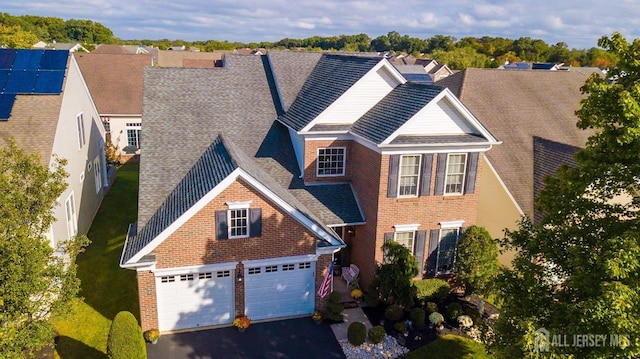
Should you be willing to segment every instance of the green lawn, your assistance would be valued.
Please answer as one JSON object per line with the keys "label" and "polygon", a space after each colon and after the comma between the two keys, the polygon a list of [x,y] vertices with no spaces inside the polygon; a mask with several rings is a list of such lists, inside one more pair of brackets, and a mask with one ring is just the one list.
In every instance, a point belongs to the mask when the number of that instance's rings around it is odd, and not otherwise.
{"label": "green lawn", "polygon": [[119,311],[130,311],[139,319],[139,311],[136,276],[135,271],[119,268],[119,262],[128,226],[137,219],[138,176],[139,164],[129,162],[118,169],[116,181],[106,196],[87,235],[92,242],[78,258],[78,275],[81,281],[80,299],[74,301],[71,314],[53,319],[53,323],[60,336],[56,351],[56,358],[66,359],[73,358],[106,358],[106,341],[111,321]]}
{"label": "green lawn", "polygon": [[483,345],[470,339],[456,335],[448,334],[441,337],[435,341],[423,347],[409,353],[402,358],[411,359],[434,358],[443,359],[490,359],[491,357],[486,353]]}

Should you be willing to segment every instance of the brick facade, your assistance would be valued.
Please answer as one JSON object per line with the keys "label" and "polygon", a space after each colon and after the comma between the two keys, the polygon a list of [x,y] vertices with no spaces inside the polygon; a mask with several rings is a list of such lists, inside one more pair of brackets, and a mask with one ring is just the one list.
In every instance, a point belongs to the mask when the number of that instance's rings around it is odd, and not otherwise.
{"label": "brick facade", "polygon": [[[316,254],[316,239],[309,230],[250,186],[239,179],[226,189],[173,233],[152,252],[156,258],[156,265],[158,269],[212,264],[230,262],[312,254]],[[251,201],[250,208],[262,208],[262,233],[261,237],[216,240],[215,211],[227,209],[226,202]],[[138,271],[138,284],[140,289],[140,301],[141,319],[143,330],[158,327],[155,279],[151,271]],[[237,314],[244,312],[244,282],[235,281],[235,306]],[[325,271],[329,261],[324,259],[317,266],[317,271]],[[237,267],[235,275],[244,268],[241,262]]]}
{"label": "brick facade", "polygon": [[[352,149],[353,141],[347,140],[305,140],[304,161],[304,179],[305,183],[314,182],[319,182],[334,181],[343,182],[351,180],[352,169],[352,165],[348,158],[355,158],[352,154]],[[318,148],[341,147],[345,148],[345,155],[346,159],[345,168],[345,174],[342,176],[317,176],[317,168]]]}

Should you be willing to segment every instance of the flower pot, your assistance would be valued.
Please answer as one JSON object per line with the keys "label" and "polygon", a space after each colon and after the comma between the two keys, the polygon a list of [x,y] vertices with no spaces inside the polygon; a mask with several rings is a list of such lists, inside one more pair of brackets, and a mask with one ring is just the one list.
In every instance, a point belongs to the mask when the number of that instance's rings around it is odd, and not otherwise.
{"label": "flower pot", "polygon": [[157,344],[158,340],[159,339],[155,339],[150,342],[153,344]]}
{"label": "flower pot", "polygon": [[242,333],[243,332],[247,329],[245,328],[238,328],[238,331]]}

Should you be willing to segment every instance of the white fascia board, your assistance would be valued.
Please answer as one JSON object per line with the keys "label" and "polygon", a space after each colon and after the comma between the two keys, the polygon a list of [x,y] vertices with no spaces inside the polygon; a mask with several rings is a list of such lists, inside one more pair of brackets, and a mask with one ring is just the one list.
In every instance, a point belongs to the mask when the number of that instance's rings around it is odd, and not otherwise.
{"label": "white fascia board", "polygon": [[246,260],[242,261],[243,265],[244,265],[246,270],[248,266],[257,266],[274,265],[281,264],[309,262],[313,262],[317,261],[318,256],[315,254],[308,254],[305,255],[272,258],[253,260]]}
{"label": "white fascia board", "polygon": [[351,140],[354,138],[348,133],[342,133],[340,134],[324,132],[308,132],[302,133],[305,141],[324,140],[334,141],[341,140]]}
{"label": "white fascia board", "polygon": [[395,230],[395,232],[396,232],[417,231],[420,226],[420,224],[397,224],[393,226]]}
{"label": "white fascia board", "polygon": [[[320,114],[299,131],[298,133],[304,133],[309,131],[312,127],[321,122],[326,113],[332,111],[334,107],[340,106],[341,103],[350,100],[352,93],[357,91],[361,91],[362,83],[366,81],[371,76],[377,76],[376,72],[381,68],[384,67],[394,80],[398,82],[397,86],[406,82],[406,79],[385,59],[381,59],[381,61],[373,67],[359,79],[337,99],[320,113]],[[361,117],[357,117],[353,122],[357,121]],[[365,114],[370,108],[362,113]],[[382,95],[381,99],[385,97]],[[371,105],[375,107],[375,104]]]}
{"label": "white fascia board", "polygon": [[340,249],[344,248],[346,246],[332,246],[328,247],[318,247],[316,250],[316,256],[324,255],[333,254],[337,253]]}
{"label": "white fascia board", "polygon": [[384,146],[389,145],[394,139],[400,135],[402,128],[406,126],[407,124],[411,122],[423,112],[429,109],[430,107],[437,106],[438,102],[445,96],[445,91],[443,90],[433,99],[417,112],[407,121],[395,131],[379,145]]}
{"label": "white fascia board", "polygon": [[489,165],[488,166],[492,172],[498,180],[501,186],[514,205],[517,209],[519,213],[522,217],[526,215],[515,199],[510,191],[497,172],[494,167],[491,163],[486,155],[485,154],[484,159],[485,163]]}
{"label": "white fascia board", "polygon": [[493,147],[484,143],[459,143],[457,144],[453,143],[451,144],[440,144],[406,145],[402,145],[396,146],[392,145],[384,146],[380,146],[382,155],[408,154],[444,153],[442,152],[453,153],[484,152],[489,150]]}
{"label": "white fascia board", "polygon": [[240,169],[238,168],[229,175],[217,185],[177,219],[166,228],[148,244],[127,262],[125,265],[133,264],[152,251],[166,239],[202,209],[228,187],[233,183],[234,183],[240,174]]}
{"label": "white fascia board", "polygon": [[142,115],[141,113],[129,114],[117,113],[119,114],[109,114],[101,113],[100,116],[103,117],[110,117],[114,118],[125,117],[140,117],[141,120]]}
{"label": "white fascia board", "polygon": [[235,269],[239,261],[229,262],[193,266],[177,267],[156,269],[152,271],[155,277],[159,277],[169,275],[176,275],[197,273],[211,271],[231,270]]}

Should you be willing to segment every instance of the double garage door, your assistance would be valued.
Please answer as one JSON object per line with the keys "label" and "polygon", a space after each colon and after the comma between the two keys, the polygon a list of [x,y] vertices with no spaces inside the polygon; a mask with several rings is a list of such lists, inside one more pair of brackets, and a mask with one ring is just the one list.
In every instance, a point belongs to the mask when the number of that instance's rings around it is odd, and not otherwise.
{"label": "double garage door", "polygon": [[[235,278],[234,269],[227,267],[223,269],[210,270],[193,273],[162,274],[156,277],[156,282],[159,329],[165,331],[216,325],[223,325],[231,323],[235,316]],[[251,260],[252,264],[245,264],[244,280],[245,290],[245,313],[253,320],[257,320],[307,314],[312,313],[314,309],[315,289],[315,261],[302,261],[266,264]]]}

